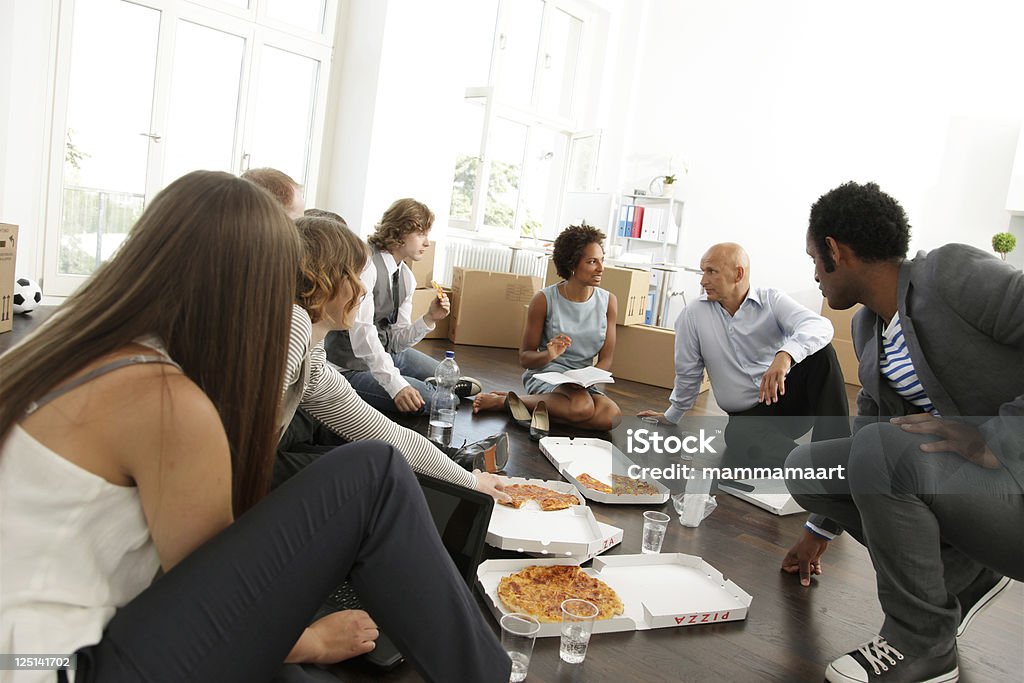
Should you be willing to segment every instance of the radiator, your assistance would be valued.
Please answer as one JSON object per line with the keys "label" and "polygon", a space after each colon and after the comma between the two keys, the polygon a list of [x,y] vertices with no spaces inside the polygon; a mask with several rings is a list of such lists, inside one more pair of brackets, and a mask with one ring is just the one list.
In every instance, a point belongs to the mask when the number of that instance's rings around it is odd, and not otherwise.
{"label": "radiator", "polygon": [[483,244],[467,241],[449,240],[444,242],[443,248],[435,259],[435,279],[446,286],[451,286],[453,267],[460,267],[507,273],[545,277],[548,257],[543,253],[518,249],[514,250],[507,246],[494,244]]}

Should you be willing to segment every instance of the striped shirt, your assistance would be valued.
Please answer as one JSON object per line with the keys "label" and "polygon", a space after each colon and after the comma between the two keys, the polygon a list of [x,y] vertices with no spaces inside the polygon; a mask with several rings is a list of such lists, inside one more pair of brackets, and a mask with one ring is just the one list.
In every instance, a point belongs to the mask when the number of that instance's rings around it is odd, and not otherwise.
{"label": "striped shirt", "polygon": [[886,379],[890,387],[906,401],[928,413],[937,414],[921,383],[913,366],[903,334],[898,312],[882,332],[883,344],[880,362],[880,372]]}
{"label": "striped shirt", "polygon": [[[476,480],[472,474],[456,464],[422,435],[397,424],[369,405],[359,396],[340,372],[327,362],[322,340],[310,349],[312,337],[312,324],[307,312],[299,306],[293,306],[293,311],[281,415],[277,422],[282,435],[293,417],[295,401],[290,399],[299,394],[298,405],[334,432],[351,442],[373,439],[384,441],[398,449],[404,456],[414,471],[440,478],[471,489],[475,488]],[[304,370],[308,363],[308,380],[303,384]]]}

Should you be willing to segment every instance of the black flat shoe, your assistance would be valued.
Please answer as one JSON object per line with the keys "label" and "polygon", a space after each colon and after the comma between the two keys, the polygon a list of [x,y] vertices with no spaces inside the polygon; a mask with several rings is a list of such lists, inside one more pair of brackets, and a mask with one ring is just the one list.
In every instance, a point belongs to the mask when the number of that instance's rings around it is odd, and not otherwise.
{"label": "black flat shoe", "polygon": [[544,401],[540,401],[534,411],[530,425],[530,438],[536,442],[543,438],[548,436],[550,428],[550,422],[546,404]]}
{"label": "black flat shoe", "polygon": [[520,426],[527,428],[531,427],[532,416],[528,408],[514,392],[510,392],[506,395],[505,406],[508,411]]}
{"label": "black flat shoe", "polygon": [[507,464],[509,453],[509,436],[504,432],[486,437],[479,441],[469,444],[457,449],[442,449],[459,465],[468,471],[479,470],[494,473],[502,471]]}

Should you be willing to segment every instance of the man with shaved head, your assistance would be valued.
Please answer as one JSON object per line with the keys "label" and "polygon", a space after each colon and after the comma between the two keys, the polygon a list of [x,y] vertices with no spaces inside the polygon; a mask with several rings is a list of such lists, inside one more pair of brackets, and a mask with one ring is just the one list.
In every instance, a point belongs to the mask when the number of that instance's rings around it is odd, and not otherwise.
{"label": "man with shaved head", "polygon": [[813,427],[812,440],[849,437],[848,405],[843,377],[831,343],[833,332],[832,324],[777,289],[750,286],[750,258],[741,246],[732,242],[713,245],[701,258],[703,297],[685,308],[676,321],[675,363],[677,376],[666,413],[647,410],[638,413],[675,424],[694,405],[706,367],[718,405],[731,416],[725,439],[731,464],[781,462],[796,445],[794,440]]}

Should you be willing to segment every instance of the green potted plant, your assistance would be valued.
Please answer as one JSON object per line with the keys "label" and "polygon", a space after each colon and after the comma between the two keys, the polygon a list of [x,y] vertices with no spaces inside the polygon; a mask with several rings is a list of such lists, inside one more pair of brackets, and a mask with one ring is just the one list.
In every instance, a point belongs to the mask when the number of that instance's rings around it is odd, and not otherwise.
{"label": "green potted plant", "polygon": [[1012,251],[1016,245],[1016,237],[1012,234],[1008,232],[1000,232],[992,236],[992,246],[994,251],[1000,254],[1002,260],[1006,261],[1006,254]]}
{"label": "green potted plant", "polygon": [[662,186],[663,190],[662,194],[665,196],[672,196],[675,189],[675,184],[677,181],[677,176],[674,174],[664,175],[662,179]]}

